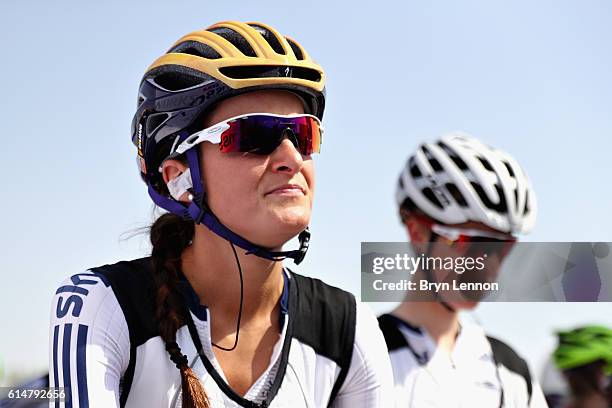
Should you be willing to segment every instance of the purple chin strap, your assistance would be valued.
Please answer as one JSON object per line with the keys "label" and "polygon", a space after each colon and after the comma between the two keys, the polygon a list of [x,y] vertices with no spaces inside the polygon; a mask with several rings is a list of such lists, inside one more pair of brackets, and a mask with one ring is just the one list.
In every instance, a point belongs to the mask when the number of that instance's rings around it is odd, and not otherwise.
{"label": "purple chin strap", "polygon": [[219,236],[252,254],[269,260],[278,261],[288,258],[292,259],[296,265],[302,262],[309,247],[310,235],[308,228],[301,232],[298,237],[300,244],[299,249],[290,251],[270,251],[249,241],[232,231],[224,225],[220,221],[212,212],[205,202],[205,195],[201,181],[198,150],[192,148],[185,152],[190,170],[194,189],[193,199],[188,206],[160,194],[154,188],[148,181],[148,192],[153,201],[159,206],[174,214],[193,221],[197,224],[202,224]]}

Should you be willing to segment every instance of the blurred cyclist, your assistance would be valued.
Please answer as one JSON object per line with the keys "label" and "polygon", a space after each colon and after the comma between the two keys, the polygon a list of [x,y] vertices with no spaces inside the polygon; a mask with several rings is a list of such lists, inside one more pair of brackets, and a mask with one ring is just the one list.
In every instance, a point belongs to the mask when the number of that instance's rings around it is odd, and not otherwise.
{"label": "blurred cyclist", "polygon": [[601,326],[587,326],[558,333],[559,344],[553,356],[558,368],[562,370],[570,390],[570,400],[566,408],[609,408],[612,404],[610,393],[612,389],[612,329]]}
{"label": "blurred cyclist", "polygon": [[[487,253],[486,267],[480,274],[466,273],[459,275],[453,272],[445,273],[438,268],[421,267],[414,277],[433,283],[476,280],[492,282],[496,279],[497,271],[516,240],[515,234],[528,232],[534,224],[536,216],[535,195],[526,175],[514,159],[507,154],[486,145],[466,134],[452,133],[435,142],[422,144],[409,159],[399,178],[396,197],[402,223],[406,228],[415,254],[423,254],[425,258],[471,256],[476,257]],[[423,302],[423,293],[415,294],[408,292],[404,302],[389,314],[379,316],[379,322],[386,339],[393,367],[397,407],[546,407],[540,387],[535,384],[527,365],[509,346],[488,336],[475,324],[460,325],[458,312],[475,308],[484,293],[470,292],[465,297],[453,290],[430,291]]]}

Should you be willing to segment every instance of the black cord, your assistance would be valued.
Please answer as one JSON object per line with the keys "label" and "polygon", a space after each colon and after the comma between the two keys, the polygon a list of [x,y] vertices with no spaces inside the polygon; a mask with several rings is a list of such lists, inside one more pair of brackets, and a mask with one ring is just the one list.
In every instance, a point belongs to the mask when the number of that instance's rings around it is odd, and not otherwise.
{"label": "black cord", "polygon": [[221,346],[219,346],[211,341],[212,346],[225,351],[233,351],[237,347],[239,335],[240,325],[242,315],[243,303],[243,275],[241,267],[238,256],[233,243],[228,241],[230,244],[233,251],[238,268],[240,279],[240,301],[238,317],[236,329],[236,333],[234,345],[230,348],[226,348]]}

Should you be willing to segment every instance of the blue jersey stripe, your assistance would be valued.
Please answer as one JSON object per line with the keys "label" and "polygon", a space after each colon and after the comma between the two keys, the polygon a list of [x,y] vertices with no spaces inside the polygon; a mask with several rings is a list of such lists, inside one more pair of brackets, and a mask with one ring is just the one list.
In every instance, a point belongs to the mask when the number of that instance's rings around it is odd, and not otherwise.
{"label": "blue jersey stripe", "polygon": [[70,366],[71,342],[71,338],[72,324],[67,324],[64,326],[63,341],[63,350],[62,354],[63,366],[63,376],[65,391],[65,408],[72,408],[71,383]]}
{"label": "blue jersey stripe", "polygon": [[86,349],[88,326],[86,325],[79,325],[77,339],[77,353],[76,358],[77,376],[78,388],[79,408],[89,408],[88,399],[87,379],[86,366]]}
{"label": "blue jersey stripe", "polygon": [[[49,387],[59,387],[60,385],[58,375],[58,349],[59,325],[54,326],[53,345],[53,383]],[[59,408],[59,399],[55,399],[55,408]]]}
{"label": "blue jersey stripe", "polygon": [[62,286],[56,290],[55,294],[66,293],[73,293],[80,294],[86,296],[88,295],[89,291],[86,289],[77,286],[73,286],[65,285],[66,286]]}

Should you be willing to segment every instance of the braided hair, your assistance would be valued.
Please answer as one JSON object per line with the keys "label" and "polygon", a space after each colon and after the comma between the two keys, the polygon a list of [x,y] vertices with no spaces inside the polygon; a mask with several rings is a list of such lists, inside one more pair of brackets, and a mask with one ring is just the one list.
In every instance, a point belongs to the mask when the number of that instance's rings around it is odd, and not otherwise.
{"label": "braided hair", "polygon": [[170,213],[166,213],[159,217],[150,228],[150,238],[152,245],[152,259],[154,279],[157,288],[156,299],[156,315],[159,326],[160,336],[166,344],[166,349],[171,360],[180,371],[182,391],[182,406],[186,408],[210,408],[210,403],[201,383],[188,363],[187,356],[182,353],[180,348],[176,341],[176,333],[186,319],[183,299],[177,287],[181,268],[181,254],[190,244],[194,236],[195,226],[192,220],[185,220],[178,216]]}

